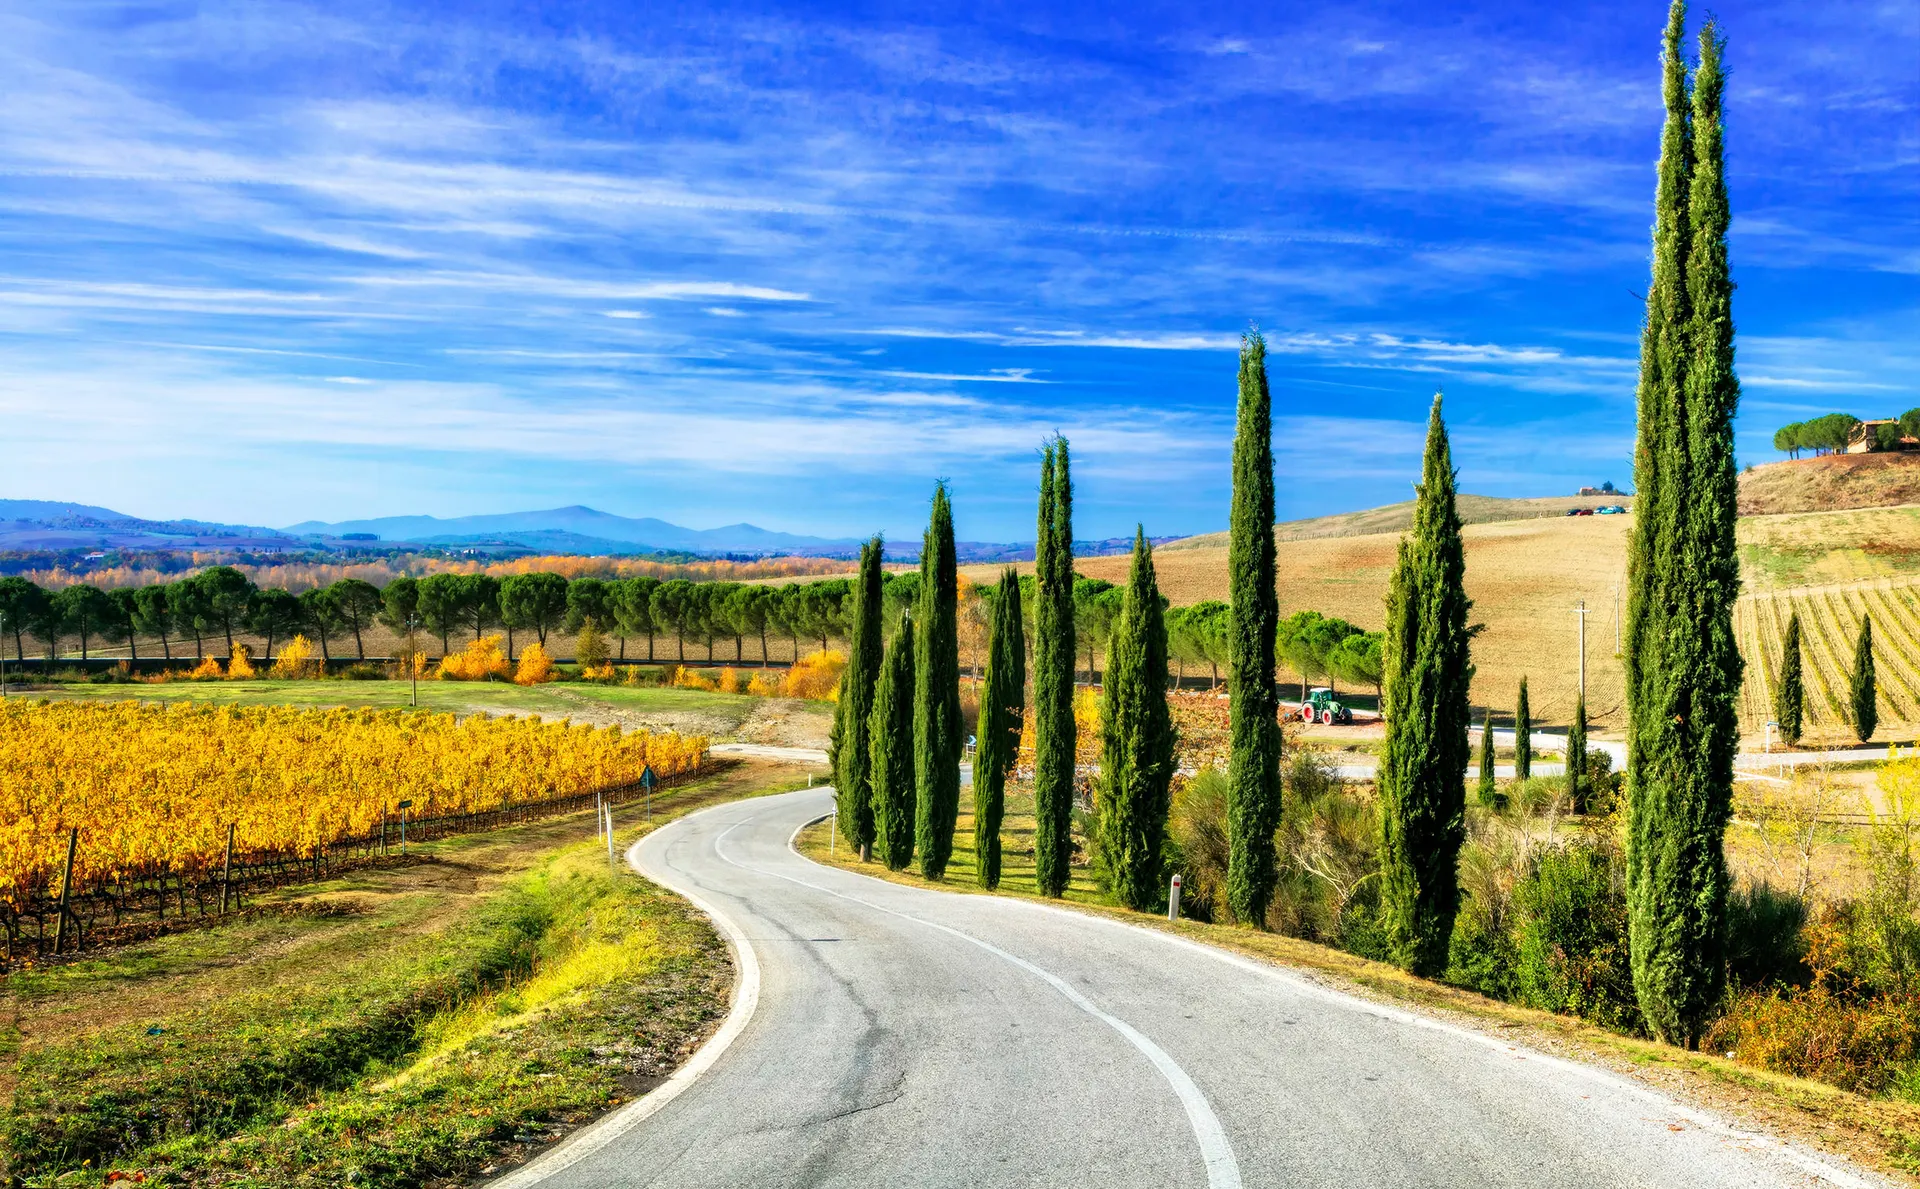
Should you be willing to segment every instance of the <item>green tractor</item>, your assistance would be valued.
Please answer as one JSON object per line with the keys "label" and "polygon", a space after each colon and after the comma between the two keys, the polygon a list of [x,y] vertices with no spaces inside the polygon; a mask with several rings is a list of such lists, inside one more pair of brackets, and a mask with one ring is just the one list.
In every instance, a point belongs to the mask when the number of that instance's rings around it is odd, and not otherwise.
{"label": "green tractor", "polygon": [[1352,709],[1337,699],[1330,687],[1315,687],[1309,691],[1306,700],[1299,705],[1299,715],[1302,722],[1311,723],[1317,720],[1324,725],[1350,725],[1353,721]]}

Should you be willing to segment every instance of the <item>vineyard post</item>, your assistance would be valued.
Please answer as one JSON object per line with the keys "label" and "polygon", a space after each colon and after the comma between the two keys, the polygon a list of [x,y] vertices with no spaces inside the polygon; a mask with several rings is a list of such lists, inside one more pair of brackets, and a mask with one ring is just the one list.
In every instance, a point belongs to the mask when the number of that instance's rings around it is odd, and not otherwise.
{"label": "vineyard post", "polygon": [[236,823],[230,823],[223,864],[222,884],[220,902],[220,914],[225,915],[228,910],[231,864],[236,827]]}
{"label": "vineyard post", "polygon": [[62,888],[55,931],[53,952],[57,954],[61,952],[70,903],[73,875],[73,870],[77,848],[77,827],[70,828],[69,844],[62,882]]}
{"label": "vineyard post", "polygon": [[381,857],[387,857],[387,829],[389,812],[386,804],[383,800],[380,828],[379,848]]}
{"label": "vineyard post", "polygon": [[610,868],[616,868],[614,840],[613,809],[609,804],[604,810],[604,820],[606,832],[606,841],[608,857]]}
{"label": "vineyard post", "polygon": [[400,837],[403,858],[407,853],[407,810],[412,804],[411,798],[399,802],[397,806],[400,813]]}

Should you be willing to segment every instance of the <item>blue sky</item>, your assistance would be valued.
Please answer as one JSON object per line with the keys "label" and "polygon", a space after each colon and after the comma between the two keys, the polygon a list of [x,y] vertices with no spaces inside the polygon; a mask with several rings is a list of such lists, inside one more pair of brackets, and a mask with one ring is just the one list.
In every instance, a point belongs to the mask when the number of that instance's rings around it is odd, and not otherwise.
{"label": "blue sky", "polygon": [[[1465,491],[1541,495],[1629,473],[1635,357],[1658,126],[1659,3],[1063,6],[1034,1],[929,17],[940,6],[542,3],[3,3],[0,20],[0,410],[9,447],[0,494],[93,502],[140,514],[269,523],[407,513],[454,515],[579,503],[701,527],[737,521],[828,535],[917,533],[934,479],[951,479],[963,538],[1030,539],[1038,441],[1057,427],[1075,442],[1080,536],[1207,531],[1225,525],[1237,338],[1255,320],[1271,341],[1280,515],[1314,515],[1406,498],[1430,395],[1443,386]],[[1732,3],[1716,9],[1730,39],[1729,136],[1744,461],[1767,461],[1775,425],[1837,408],[1868,416],[1920,405],[1920,2]]]}

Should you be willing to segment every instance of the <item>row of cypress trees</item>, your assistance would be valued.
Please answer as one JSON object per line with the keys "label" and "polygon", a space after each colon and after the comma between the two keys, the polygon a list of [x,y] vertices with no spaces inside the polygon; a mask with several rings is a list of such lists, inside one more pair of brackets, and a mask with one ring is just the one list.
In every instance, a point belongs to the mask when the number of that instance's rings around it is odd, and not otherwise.
{"label": "row of cypress trees", "polygon": [[922,552],[918,603],[883,645],[881,560],[882,542],[877,536],[863,547],[855,585],[848,662],[842,676],[828,748],[836,786],[839,830],[864,859],[872,856],[875,847],[891,869],[904,869],[918,851],[923,876],[940,880],[950,860],[957,816],[963,731],[958,693],[957,568],[950,498],[944,483],[936,486]]}

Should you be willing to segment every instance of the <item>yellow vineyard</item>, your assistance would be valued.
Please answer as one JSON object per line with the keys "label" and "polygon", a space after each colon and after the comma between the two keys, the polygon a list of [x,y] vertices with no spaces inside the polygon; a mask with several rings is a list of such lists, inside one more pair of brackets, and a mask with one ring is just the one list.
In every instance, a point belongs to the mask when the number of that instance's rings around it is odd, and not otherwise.
{"label": "yellow vineyard", "polygon": [[376,835],[406,799],[413,819],[482,812],[633,783],[648,763],[662,779],[697,769],[706,758],[707,739],[476,715],[468,718],[393,711],[34,703],[8,698],[0,712],[0,906],[16,907],[57,890],[72,828],[80,830],[72,883],[84,887],[218,871],[232,824],[238,852],[310,855],[341,840]]}
{"label": "yellow vineyard", "polygon": [[1812,731],[1836,735],[1849,727],[1845,704],[1856,639],[1862,617],[1871,616],[1881,736],[1908,724],[1920,724],[1920,581],[1884,578],[1862,583],[1761,592],[1743,597],[1736,606],[1735,627],[1747,667],[1741,702],[1742,731],[1759,736],[1770,717],[1782,658],[1782,643],[1789,618],[1797,612],[1801,623],[1808,726]]}

